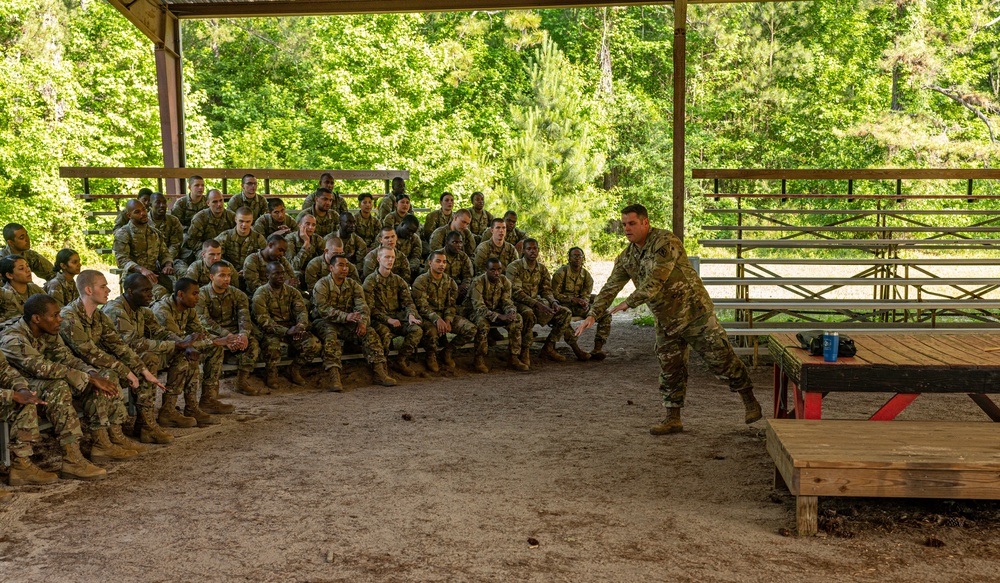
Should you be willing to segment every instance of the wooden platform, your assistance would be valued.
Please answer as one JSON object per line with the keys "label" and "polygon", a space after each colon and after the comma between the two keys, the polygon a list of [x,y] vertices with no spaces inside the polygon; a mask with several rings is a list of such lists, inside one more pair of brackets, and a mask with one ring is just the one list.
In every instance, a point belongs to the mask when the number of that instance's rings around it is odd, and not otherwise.
{"label": "wooden platform", "polygon": [[772,419],[768,421],[766,446],[776,465],[776,486],[785,485],[796,498],[797,529],[800,535],[814,535],[817,531],[817,506],[819,496],[973,499],[1000,499],[1000,432],[993,423],[923,421],[884,423],[849,421]]}

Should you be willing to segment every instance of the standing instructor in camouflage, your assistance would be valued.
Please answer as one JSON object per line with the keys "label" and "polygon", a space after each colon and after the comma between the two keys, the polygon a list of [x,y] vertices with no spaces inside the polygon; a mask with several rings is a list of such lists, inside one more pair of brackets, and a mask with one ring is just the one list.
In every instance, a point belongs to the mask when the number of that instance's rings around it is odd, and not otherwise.
{"label": "standing instructor in camouflage", "polygon": [[739,393],[745,405],[745,423],[753,423],[762,417],[760,403],[754,398],[752,382],[745,366],[732,350],[725,331],[715,317],[713,304],[702,282],[687,258],[682,241],[666,229],[651,228],[646,207],[636,204],[622,209],[622,222],[629,245],[615,260],[613,271],[576,332],[578,337],[603,316],[621,289],[631,280],[635,283],[636,290],[624,301],[610,310],[611,315],[647,303],[656,320],[656,353],[661,366],[660,391],[669,414],[663,423],[650,427],[650,433],[657,435],[682,432],[680,413],[686,394],[688,350],[689,345],[702,356],[714,374],[729,381],[731,391]]}

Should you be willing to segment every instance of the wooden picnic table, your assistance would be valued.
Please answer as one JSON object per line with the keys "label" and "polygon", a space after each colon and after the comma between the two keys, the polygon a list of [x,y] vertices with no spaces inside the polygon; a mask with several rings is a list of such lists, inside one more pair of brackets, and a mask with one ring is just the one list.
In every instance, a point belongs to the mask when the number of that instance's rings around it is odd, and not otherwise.
{"label": "wooden picnic table", "polygon": [[[822,419],[822,397],[832,392],[893,393],[891,398],[869,420],[892,420],[923,393],[967,394],[995,422],[1000,421],[1000,409],[988,395],[1000,393],[1000,352],[991,352],[986,349],[1000,348],[1000,333],[962,334],[963,335],[913,333],[909,334],[885,335],[850,334],[857,348],[856,356],[829,363],[824,361],[822,356],[811,356],[801,347],[794,333],[770,334],[768,349],[774,360],[774,418]],[[792,388],[793,408],[789,408],[789,384]]]}

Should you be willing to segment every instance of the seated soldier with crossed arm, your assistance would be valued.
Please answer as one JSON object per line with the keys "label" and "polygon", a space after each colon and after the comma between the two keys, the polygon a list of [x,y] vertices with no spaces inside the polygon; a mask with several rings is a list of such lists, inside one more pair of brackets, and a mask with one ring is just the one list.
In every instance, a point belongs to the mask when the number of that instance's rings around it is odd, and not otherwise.
{"label": "seated soldier with crossed arm", "polygon": [[394,337],[399,336],[404,337],[394,368],[405,376],[413,377],[418,374],[409,366],[408,359],[416,350],[422,336],[421,321],[417,315],[417,310],[405,280],[392,271],[396,250],[386,247],[377,249],[379,266],[377,270],[368,276],[363,284],[367,303],[371,311],[372,327],[381,339],[382,348],[385,353],[389,351]]}
{"label": "seated soldier with crossed arm", "polygon": [[301,367],[320,354],[322,347],[318,339],[309,332],[308,310],[301,294],[296,288],[286,284],[285,268],[278,262],[271,262],[266,266],[268,282],[257,289],[253,297],[252,309],[254,317],[263,334],[262,345],[266,367],[266,385],[273,389],[278,387],[277,365],[280,360],[280,342],[286,342],[289,348],[289,356],[293,356],[293,364],[288,367],[288,378],[292,383],[300,386],[305,384],[305,379],[301,375]]}
{"label": "seated soldier with crossed arm", "polygon": [[529,366],[520,360],[522,331],[522,320],[511,298],[511,283],[503,274],[502,264],[498,258],[491,258],[486,261],[486,271],[473,279],[471,290],[466,300],[465,311],[476,326],[474,370],[483,373],[489,372],[485,359],[488,352],[488,337],[491,326],[495,325],[507,328],[510,354],[509,359],[510,366],[516,370],[523,371],[529,370]]}
{"label": "seated soldier with crossed arm", "polygon": [[[455,281],[446,273],[447,257],[444,251],[439,249],[431,252],[428,258],[429,270],[416,278],[412,288],[412,295],[422,322],[424,345],[426,353],[426,368],[432,372],[438,372],[437,353],[440,338],[445,340],[442,361],[447,368],[454,369],[455,365],[453,357],[455,345],[461,346],[473,340],[477,330],[474,324],[458,314],[458,287]],[[448,340],[448,333],[456,335],[454,340]]]}
{"label": "seated soldier with crossed arm", "polygon": [[176,274],[183,274],[188,267],[187,263],[181,257],[184,234],[184,227],[179,218],[167,212],[167,199],[162,193],[154,192],[150,197],[150,207],[148,224],[159,232],[167,249],[167,261],[172,263]]}
{"label": "seated soldier with crossed arm", "polygon": [[494,217],[489,211],[485,210],[485,198],[483,192],[475,191],[471,196],[472,207],[470,209],[470,217],[471,221],[469,227],[475,238],[477,245],[487,238],[482,236],[482,233],[489,229],[492,224]]}

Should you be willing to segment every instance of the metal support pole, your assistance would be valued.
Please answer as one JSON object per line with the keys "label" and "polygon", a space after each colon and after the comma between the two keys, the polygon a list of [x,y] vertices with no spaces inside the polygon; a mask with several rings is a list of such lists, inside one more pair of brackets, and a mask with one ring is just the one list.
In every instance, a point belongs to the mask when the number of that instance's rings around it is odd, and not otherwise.
{"label": "metal support pole", "polygon": [[686,42],[686,17],[688,0],[674,0],[674,11],[673,73],[674,77],[673,92],[673,125],[672,204],[672,230],[677,237],[684,238],[685,183],[685,128]]}

